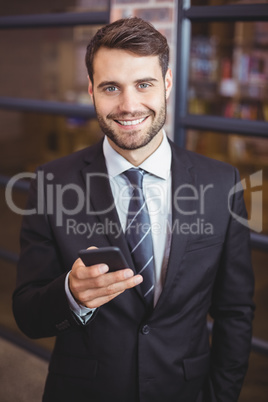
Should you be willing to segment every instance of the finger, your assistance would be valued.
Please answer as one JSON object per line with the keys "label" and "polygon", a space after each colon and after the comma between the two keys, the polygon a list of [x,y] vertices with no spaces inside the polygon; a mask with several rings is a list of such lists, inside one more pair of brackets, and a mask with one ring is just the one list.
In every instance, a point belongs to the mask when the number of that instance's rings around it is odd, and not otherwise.
{"label": "finger", "polygon": [[77,281],[76,285],[82,289],[86,290],[87,289],[93,289],[106,288],[114,283],[121,282],[125,281],[126,279],[133,278],[134,272],[130,269],[123,269],[118,271],[105,273],[107,266],[95,265],[96,266],[85,267],[92,272],[86,274],[83,272],[79,273],[79,278],[76,277]]}
{"label": "finger", "polygon": [[107,286],[106,288],[106,292],[109,296],[111,293],[111,295],[116,293],[121,292],[134,287],[138,285],[143,281],[143,277],[140,275],[136,275],[132,277],[119,282],[114,282]]}
{"label": "finger", "polygon": [[117,293],[112,295],[99,297],[92,300],[84,303],[85,306],[92,309],[100,307],[106,304],[110,301],[117,297],[118,296],[124,292],[119,292]]}
{"label": "finger", "polygon": [[118,282],[114,282],[110,283],[106,286],[98,287],[96,283],[91,283],[87,290],[81,291],[79,294],[79,300],[85,305],[95,300],[95,299],[104,298],[107,302],[121,293],[128,289],[135,287],[143,281],[143,277],[141,275],[137,275],[129,279]]}
{"label": "finger", "polygon": [[88,266],[83,266],[83,269],[79,270],[79,271],[78,275],[79,279],[85,279],[96,278],[108,272],[109,271],[109,267],[105,264],[98,264],[94,265]]}
{"label": "finger", "polygon": [[89,278],[93,278],[108,272],[109,268],[106,264],[98,264],[90,266],[85,266],[85,265],[81,259],[79,258],[74,264],[72,268],[72,271],[74,275],[77,279],[82,280]]}
{"label": "finger", "polygon": [[79,298],[79,294],[91,288],[103,286],[100,281],[99,286],[97,280],[94,281],[94,279],[104,275],[108,270],[108,266],[103,264],[97,265],[90,267],[81,266],[80,267],[78,263],[70,272],[69,277],[69,287],[73,295],[77,298]]}

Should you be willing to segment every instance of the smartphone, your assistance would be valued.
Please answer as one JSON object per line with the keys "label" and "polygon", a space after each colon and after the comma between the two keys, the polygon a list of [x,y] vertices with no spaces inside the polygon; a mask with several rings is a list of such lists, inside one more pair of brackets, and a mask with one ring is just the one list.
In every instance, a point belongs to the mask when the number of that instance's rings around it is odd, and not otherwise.
{"label": "smartphone", "polygon": [[121,251],[118,247],[101,247],[103,248],[91,249],[84,249],[79,251],[79,256],[82,260],[85,265],[89,266],[102,263],[109,265],[109,271],[115,271],[129,267],[124,256]]}

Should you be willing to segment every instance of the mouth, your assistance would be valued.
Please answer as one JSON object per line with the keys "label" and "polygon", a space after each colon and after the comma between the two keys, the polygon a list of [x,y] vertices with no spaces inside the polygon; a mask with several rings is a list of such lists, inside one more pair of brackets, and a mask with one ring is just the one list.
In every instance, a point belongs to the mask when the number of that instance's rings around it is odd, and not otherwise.
{"label": "mouth", "polygon": [[136,126],[141,124],[149,117],[147,116],[139,119],[133,120],[113,120],[117,123],[122,126],[133,126],[131,127]]}

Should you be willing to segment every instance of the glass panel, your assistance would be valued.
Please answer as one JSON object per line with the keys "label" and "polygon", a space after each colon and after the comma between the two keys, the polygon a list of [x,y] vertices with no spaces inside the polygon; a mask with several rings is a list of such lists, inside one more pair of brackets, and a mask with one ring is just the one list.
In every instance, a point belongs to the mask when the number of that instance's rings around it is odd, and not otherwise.
{"label": "glass panel", "polygon": [[[0,174],[11,175],[34,170],[37,166],[45,162],[67,154],[97,142],[102,136],[98,123],[96,119],[87,120],[52,115],[28,113],[20,113],[0,110],[1,129],[0,146]],[[11,307],[11,299],[15,284],[15,265],[0,258],[0,325],[19,333],[14,320]],[[0,248],[15,253],[19,253],[19,235],[21,223],[21,216],[14,213],[8,208],[5,199],[5,190],[0,185],[0,209],[1,213],[0,220]],[[26,201],[27,195],[20,191],[15,191],[13,201],[18,208],[24,208]],[[43,339],[35,342],[51,350],[54,340]]]}
{"label": "glass panel", "polygon": [[97,120],[93,119],[87,120],[79,118],[70,118],[62,116],[31,113],[18,113],[0,110],[1,131],[0,142],[0,170],[1,174],[12,174],[23,171],[32,171],[39,165],[50,160],[55,159],[92,144],[98,141],[102,136]]}
{"label": "glass panel", "polygon": [[192,23],[192,30],[188,101],[188,112],[194,114],[206,114],[253,120],[268,120],[268,22],[231,22],[229,23]]}
{"label": "glass panel", "polygon": [[86,47],[92,37],[98,28],[90,26],[80,26],[73,28],[52,28],[42,29],[2,30],[0,38],[0,54],[5,55],[0,64],[0,96],[76,102],[81,103],[90,103],[90,98],[87,92],[87,72],[85,64],[85,59]]}
{"label": "glass panel", "polygon": [[2,2],[0,12],[0,16],[16,15],[39,14],[43,14],[57,12],[69,12],[92,11],[105,11],[109,9],[110,0],[47,0],[43,2],[42,1],[30,0],[25,1],[17,0],[13,0],[11,1]]}
{"label": "glass panel", "polygon": [[192,6],[216,6],[221,5],[240,4],[254,4],[258,3],[259,4],[268,3],[268,0],[192,0],[191,3]]}
{"label": "glass panel", "polygon": [[[245,200],[250,220],[250,226],[252,229],[257,228],[263,233],[268,234],[268,209],[264,206],[268,206],[268,140],[254,137],[246,137],[233,134],[229,135],[212,132],[205,132],[190,130],[187,133],[187,148],[191,150],[205,155],[231,164],[237,167],[240,172],[241,180],[245,179],[243,184],[245,189]],[[254,188],[253,175],[258,172],[262,172],[258,176],[261,183],[256,183]],[[251,195],[254,190],[261,191],[260,196],[254,199],[254,206]]]}
{"label": "glass panel", "polygon": [[[99,27],[80,26],[72,28],[16,29],[1,31],[0,40],[0,52],[2,56],[0,66],[0,96],[34,98],[38,99],[83,103],[90,103],[90,98],[87,92],[87,74],[84,61],[86,45]],[[98,141],[102,136],[96,119],[88,120],[41,114],[13,112],[0,110],[1,131],[0,136],[0,174],[9,175],[33,170],[42,163],[70,153]],[[64,12],[105,11],[109,9],[109,0],[48,0],[41,2],[35,0],[2,2],[0,16],[36,14]],[[15,283],[16,265],[0,258],[0,325],[18,333],[23,336],[17,327],[12,312],[11,301]],[[1,213],[0,224],[0,248],[15,253],[19,253],[19,234],[21,223],[21,216],[13,213],[6,204],[4,188],[0,186],[0,209]],[[14,204],[20,208],[25,206],[27,195],[21,192],[14,192]],[[51,350],[55,339],[42,339],[33,341]]]}

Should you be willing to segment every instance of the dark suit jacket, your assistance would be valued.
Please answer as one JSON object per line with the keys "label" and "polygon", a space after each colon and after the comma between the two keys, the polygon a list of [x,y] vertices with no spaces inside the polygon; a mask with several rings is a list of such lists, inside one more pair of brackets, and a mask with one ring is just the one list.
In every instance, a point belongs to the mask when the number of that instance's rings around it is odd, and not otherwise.
{"label": "dark suit jacket", "polygon": [[[101,144],[83,150],[43,166],[39,172],[39,185],[33,180],[27,209],[36,208],[38,213],[24,217],[21,236],[21,254],[18,266],[17,286],[13,298],[14,315],[21,330],[31,338],[56,336],[56,344],[51,359],[44,397],[44,401],[53,402],[96,401],[139,402],[187,402],[236,401],[246,372],[251,339],[251,325],[253,314],[253,277],[250,260],[249,230],[239,223],[228,210],[228,194],[239,178],[236,170],[230,166],[178,148],[171,142],[172,152],[173,232],[168,267],[163,291],[153,312],[147,312],[138,287],[125,292],[99,309],[87,325],[83,326],[70,311],[64,289],[65,276],[77,258],[79,250],[94,245],[98,247],[113,245],[121,248],[131,268],[135,269],[123,233],[119,236],[104,233],[109,223],[119,223],[106,173],[106,167]],[[242,191],[229,198],[231,210],[240,217],[246,217]],[[210,346],[207,325],[208,312],[214,319],[212,343]],[[90,239],[85,229],[86,223],[97,229]],[[88,195],[82,200],[87,188]],[[54,194],[52,203],[49,194]],[[202,192],[206,201],[202,202]]]}

